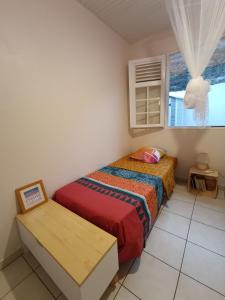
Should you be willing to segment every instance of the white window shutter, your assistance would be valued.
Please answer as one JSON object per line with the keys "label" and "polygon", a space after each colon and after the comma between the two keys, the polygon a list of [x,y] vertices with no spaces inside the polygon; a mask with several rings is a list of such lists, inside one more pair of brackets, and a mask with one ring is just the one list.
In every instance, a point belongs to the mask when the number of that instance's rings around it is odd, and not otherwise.
{"label": "white window shutter", "polygon": [[136,60],[129,61],[129,92],[130,114],[130,128],[164,127],[164,118],[165,96],[165,56],[158,56],[156,57],[148,58]]}
{"label": "white window shutter", "polygon": [[135,65],[136,83],[145,82],[150,81],[161,80],[161,64],[160,60],[155,62],[137,63]]}

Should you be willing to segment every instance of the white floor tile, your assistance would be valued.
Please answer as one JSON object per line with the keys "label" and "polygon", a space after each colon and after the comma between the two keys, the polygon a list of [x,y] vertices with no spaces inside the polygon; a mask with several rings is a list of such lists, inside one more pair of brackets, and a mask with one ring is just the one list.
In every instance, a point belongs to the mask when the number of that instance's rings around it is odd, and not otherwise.
{"label": "white floor tile", "polygon": [[182,183],[178,182],[176,182],[176,184],[174,188],[175,192],[176,190],[187,191],[187,184],[183,182]]}
{"label": "white floor tile", "polygon": [[206,208],[201,206],[195,205],[194,212],[192,218],[194,220],[216,227],[220,229],[225,230],[225,214],[211,209]]}
{"label": "white floor tile", "polygon": [[197,244],[217,253],[225,256],[225,232],[220,230],[200,223],[193,221],[192,220],[189,233],[188,240],[192,242]]}
{"label": "white floor tile", "polygon": [[107,289],[103,295],[100,299],[101,300],[113,300],[115,297],[118,291],[121,286],[118,282],[115,287],[113,287],[110,285]]}
{"label": "white floor tile", "polygon": [[178,269],[180,269],[181,264],[184,250],[185,244],[186,241],[182,239],[164,231],[154,227],[150,234],[150,235],[147,241],[145,251],[148,252],[169,264],[170,265]]}
{"label": "white floor tile", "polygon": [[[159,217],[159,216],[161,213],[164,207],[165,206],[161,205],[160,209],[159,209],[157,217]],[[156,223],[156,220],[155,221]]]}
{"label": "white floor tile", "polygon": [[127,275],[124,285],[136,295],[143,300],[149,300],[150,298],[156,300],[172,300],[173,298],[179,273],[174,269],[154,258],[150,254],[143,253],[140,259],[137,259],[131,269],[131,272]]}
{"label": "white floor tile", "polygon": [[191,203],[185,201],[173,199],[171,199],[164,205],[164,209],[167,211],[171,212],[176,213],[187,218],[191,218],[193,207],[195,202]]}
{"label": "white floor tile", "polygon": [[32,254],[30,251],[26,250],[25,252],[24,250],[23,256],[26,261],[33,270],[34,270],[39,266],[39,262],[36,259]]}
{"label": "white floor tile", "polygon": [[179,281],[176,295],[175,300],[203,300],[225,300],[225,297],[217,293],[203,285],[192,279],[182,274],[181,275]]}
{"label": "white floor tile", "polygon": [[217,198],[216,199],[207,197],[199,196],[197,196],[196,201],[196,203],[197,205],[212,209],[216,210],[220,212],[225,212],[225,199]]}
{"label": "white floor tile", "polygon": [[178,236],[186,239],[188,231],[190,220],[178,215],[172,214],[163,210],[160,215],[156,222],[155,226],[165,230]]}
{"label": "white floor tile", "polygon": [[0,271],[0,298],[2,297],[12,289],[25,278],[28,274],[32,272],[32,270],[22,257],[19,257],[18,259]]}
{"label": "white floor tile", "polygon": [[41,280],[46,286],[52,294],[56,297],[58,297],[61,293],[61,291],[59,289],[50,277],[42,267],[43,266],[39,266],[35,271],[36,272],[38,276]]}
{"label": "white floor tile", "polygon": [[128,272],[130,268],[134,261],[135,260],[133,260],[120,264],[118,274],[120,284],[121,283],[122,283]]}
{"label": "white floor tile", "polygon": [[33,273],[29,276],[13,290],[2,299],[5,300],[52,300],[54,299],[52,295],[50,293],[38,278],[36,274],[34,273]]}
{"label": "white floor tile", "polygon": [[186,248],[182,268],[182,272],[188,275],[206,285],[225,295],[225,258],[221,256],[208,251],[198,246],[192,244],[188,242]]}
{"label": "white floor tile", "polygon": [[116,300],[136,300],[141,298],[138,298],[134,295],[128,291],[128,290],[123,287],[122,286],[118,293],[115,299]]}
{"label": "white floor tile", "polygon": [[175,189],[170,199],[174,199],[183,201],[191,203],[194,203],[195,199],[196,196],[193,194],[188,192],[186,188],[185,190],[177,189],[175,187]]}

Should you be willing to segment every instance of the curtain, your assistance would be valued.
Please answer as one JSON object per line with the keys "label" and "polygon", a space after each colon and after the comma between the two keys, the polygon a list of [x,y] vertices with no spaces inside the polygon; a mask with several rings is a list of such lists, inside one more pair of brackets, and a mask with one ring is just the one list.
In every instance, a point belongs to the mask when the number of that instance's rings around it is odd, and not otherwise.
{"label": "curtain", "polygon": [[184,100],[186,108],[195,108],[196,121],[200,124],[204,125],[207,121],[208,98],[208,94],[210,87],[210,83],[201,76],[208,64],[212,55],[216,48],[219,41],[225,30],[225,0],[165,0],[166,5],[172,27],[179,47],[182,53],[192,78],[187,85]]}

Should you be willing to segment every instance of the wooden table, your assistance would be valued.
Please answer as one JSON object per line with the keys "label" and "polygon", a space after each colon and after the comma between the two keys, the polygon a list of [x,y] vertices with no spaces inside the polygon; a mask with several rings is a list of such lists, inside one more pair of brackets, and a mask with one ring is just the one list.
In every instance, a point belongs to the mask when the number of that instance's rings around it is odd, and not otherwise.
{"label": "wooden table", "polygon": [[[189,171],[188,180],[188,188],[187,186],[188,191],[190,191],[194,193],[198,193],[200,195],[208,197],[215,198],[217,197],[218,189],[218,183],[217,185],[219,175],[217,170],[210,170],[212,169],[205,170],[201,170],[194,166],[192,166]],[[212,191],[207,190],[205,191],[200,191],[192,187],[191,182],[192,176],[195,175],[199,175],[205,178],[210,177],[214,178],[216,182],[215,185],[215,189]]]}
{"label": "wooden table", "polygon": [[37,259],[68,299],[87,300],[98,300],[113,278],[118,270],[118,263],[117,242],[116,238],[53,201],[49,200],[48,202],[24,214],[17,215],[17,219],[21,238],[24,243]]}

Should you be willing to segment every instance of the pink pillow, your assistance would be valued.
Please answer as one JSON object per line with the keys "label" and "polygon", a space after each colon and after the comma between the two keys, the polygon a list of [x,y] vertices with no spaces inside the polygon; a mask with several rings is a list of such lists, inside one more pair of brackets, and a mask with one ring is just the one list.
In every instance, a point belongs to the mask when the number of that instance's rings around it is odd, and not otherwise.
{"label": "pink pillow", "polygon": [[[131,154],[130,155],[129,157],[134,159],[143,161],[144,159],[144,154],[145,152],[149,153],[153,151],[158,151],[160,155],[160,160],[166,153],[166,151],[162,149],[156,148],[152,148],[144,147],[137,150],[137,151]],[[158,158],[158,154],[157,152],[157,156]]]}
{"label": "pink pillow", "polygon": [[152,151],[145,151],[143,157],[143,161],[149,163],[158,163],[160,160],[160,152],[158,150],[154,149],[150,150]]}

